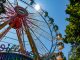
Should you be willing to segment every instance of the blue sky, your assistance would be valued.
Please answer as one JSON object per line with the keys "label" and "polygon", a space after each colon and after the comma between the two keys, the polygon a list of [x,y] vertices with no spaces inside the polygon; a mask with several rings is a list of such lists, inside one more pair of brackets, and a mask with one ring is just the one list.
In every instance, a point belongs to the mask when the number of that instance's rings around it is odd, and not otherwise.
{"label": "blue sky", "polygon": [[[68,22],[65,20],[67,16],[68,16],[65,12],[67,6],[65,5],[69,4],[69,1],[67,0],[36,0],[38,4],[39,3],[43,9],[49,12],[49,16],[53,17],[55,21],[55,22],[59,27],[59,32],[62,33],[62,34],[64,38],[65,33],[66,25],[68,25]],[[70,45],[69,44],[65,44],[65,48],[63,50],[64,54],[68,59],[68,53],[70,50]]]}
{"label": "blue sky", "polygon": [[42,0],[36,0],[41,6],[43,9],[49,12],[49,16],[53,17],[55,21],[55,22],[59,27],[59,31],[64,35],[65,34],[64,30],[66,29],[66,25],[69,23],[66,21],[65,20],[65,19],[67,16],[65,12],[66,8],[66,5],[70,2],[67,0],[51,0],[53,1],[47,0],[48,1]]}

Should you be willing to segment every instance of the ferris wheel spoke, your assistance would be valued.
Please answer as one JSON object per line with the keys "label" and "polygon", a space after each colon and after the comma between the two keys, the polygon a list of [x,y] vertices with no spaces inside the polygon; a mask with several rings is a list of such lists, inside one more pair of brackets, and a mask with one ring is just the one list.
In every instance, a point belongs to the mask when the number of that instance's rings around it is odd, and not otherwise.
{"label": "ferris wheel spoke", "polygon": [[[49,41],[53,40],[51,39],[51,35],[39,29],[39,32],[35,27],[35,29],[31,27],[29,28],[32,29],[34,32],[35,33],[43,38],[44,38],[48,41]],[[43,33],[43,34],[42,35],[42,33]],[[45,34],[45,35],[44,36],[44,34]]]}
{"label": "ferris wheel spoke", "polygon": [[30,18],[26,18],[28,19],[32,22],[38,26],[40,26],[42,28],[46,28],[49,27],[45,25],[47,25],[44,21],[40,21],[39,19]]}
{"label": "ferris wheel spoke", "polygon": [[49,35],[49,33],[37,25],[32,22],[28,20],[27,21],[35,26],[40,29],[44,32],[48,33]]}
{"label": "ferris wheel spoke", "polygon": [[14,0],[14,5],[18,6],[18,0]]}
{"label": "ferris wheel spoke", "polygon": [[7,21],[2,24],[0,24],[0,30],[6,26],[9,22],[10,21]]}
{"label": "ferris wheel spoke", "polygon": [[37,13],[28,13],[33,15]]}
{"label": "ferris wheel spoke", "polygon": [[1,41],[1,42],[9,44],[15,45],[17,44],[7,42],[3,41]]}
{"label": "ferris wheel spoke", "polygon": [[9,4],[10,4],[12,8],[14,8],[13,5],[8,1],[10,0],[7,0]]}
{"label": "ferris wheel spoke", "polygon": [[23,43],[21,36],[21,31],[18,29],[16,29],[17,36],[19,41],[20,47],[20,49],[21,53],[25,54],[26,52],[24,48]]}
{"label": "ferris wheel spoke", "polygon": [[[18,41],[19,40],[11,37],[5,36],[6,38],[12,39],[16,41]],[[9,31],[9,33],[11,33],[11,34],[17,34],[15,32]],[[28,41],[24,41],[24,42],[28,42]],[[21,35],[23,35],[23,33]],[[23,38],[23,39],[25,39]],[[23,29],[24,30],[24,29]],[[23,36],[22,36],[23,37]]]}
{"label": "ferris wheel spoke", "polygon": [[49,50],[47,48],[37,36],[32,29],[30,29],[39,42],[42,44],[45,49],[49,52]]}
{"label": "ferris wheel spoke", "polygon": [[[50,27],[48,23],[44,17],[43,17],[41,13],[37,11],[39,14],[43,19],[46,23],[50,31],[50,33],[52,37],[51,36],[52,40],[51,39],[52,43],[50,44],[52,44],[50,49],[50,53],[49,51],[50,54],[53,46],[53,33],[51,32],[53,32]],[[55,31],[55,33],[56,33],[56,32]]]}
{"label": "ferris wheel spoke", "polygon": [[10,17],[0,17],[0,19],[3,19],[8,18]]}
{"label": "ferris wheel spoke", "polygon": [[26,19],[30,19],[34,21],[38,21],[44,23],[46,22],[42,21],[41,21],[37,19],[32,18],[28,18]]}
{"label": "ferris wheel spoke", "polygon": [[26,2],[22,0],[19,0],[24,3],[28,6],[34,8],[31,6],[29,6],[31,5]]}
{"label": "ferris wheel spoke", "polygon": [[42,14],[39,13],[41,12],[38,12],[39,14],[43,19],[47,25],[50,31],[52,37],[53,39],[52,31],[48,23],[44,17],[43,18]]}
{"label": "ferris wheel spoke", "polygon": [[11,29],[10,25],[6,30],[5,28],[5,32],[4,30],[0,35],[0,39],[1,41],[4,36],[5,38],[5,36],[9,31]]}
{"label": "ferris wheel spoke", "polygon": [[13,10],[6,6],[3,6],[11,12],[15,12]]}
{"label": "ferris wheel spoke", "polygon": [[[39,31],[33,30],[34,32],[35,33],[41,37],[46,39],[47,41],[51,41],[51,39],[48,39],[51,37],[45,36],[41,33],[37,32]],[[31,29],[31,28],[30,27],[30,29]],[[47,35],[47,34],[46,33],[46,35]]]}
{"label": "ferris wheel spoke", "polygon": [[[17,41],[19,41],[17,39],[7,36],[4,37],[10,39]],[[23,42],[27,42],[29,41],[25,41]]]}
{"label": "ferris wheel spoke", "polygon": [[7,36],[4,37],[10,39],[17,41],[19,41],[17,39]]}
{"label": "ferris wheel spoke", "polygon": [[21,36],[22,34],[23,45],[26,50],[25,44],[26,46],[24,36],[24,30],[22,26],[21,32],[22,32]]}

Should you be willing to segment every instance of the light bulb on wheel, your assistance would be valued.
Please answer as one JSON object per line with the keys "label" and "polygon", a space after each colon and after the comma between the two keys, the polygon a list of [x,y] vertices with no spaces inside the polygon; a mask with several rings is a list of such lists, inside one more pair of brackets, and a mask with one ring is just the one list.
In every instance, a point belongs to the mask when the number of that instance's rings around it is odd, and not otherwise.
{"label": "light bulb on wheel", "polygon": [[39,11],[40,10],[40,6],[41,5],[37,4],[34,6],[35,10]]}

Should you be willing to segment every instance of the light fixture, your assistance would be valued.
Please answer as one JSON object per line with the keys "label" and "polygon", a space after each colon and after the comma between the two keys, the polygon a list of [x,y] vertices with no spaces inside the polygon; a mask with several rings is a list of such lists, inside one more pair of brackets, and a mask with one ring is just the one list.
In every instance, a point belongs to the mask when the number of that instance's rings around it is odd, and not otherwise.
{"label": "light fixture", "polygon": [[41,5],[37,4],[34,6],[35,10],[39,11],[40,10],[40,6]]}

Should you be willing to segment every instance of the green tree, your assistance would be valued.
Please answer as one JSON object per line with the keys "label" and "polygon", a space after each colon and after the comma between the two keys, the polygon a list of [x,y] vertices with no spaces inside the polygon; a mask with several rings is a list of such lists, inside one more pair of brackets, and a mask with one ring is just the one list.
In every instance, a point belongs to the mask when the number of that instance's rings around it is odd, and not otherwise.
{"label": "green tree", "polygon": [[[80,57],[79,56],[80,56],[80,44],[79,43],[80,43],[80,0],[69,0],[71,2],[67,6],[66,12],[69,16],[68,18],[65,19],[69,22],[69,25],[66,26],[66,29],[65,32],[66,32],[66,35],[65,35],[64,41],[65,43],[71,43],[72,46],[72,49],[71,52],[73,53],[71,55],[69,60],[80,60]],[[75,55],[75,56],[74,55]],[[74,57],[74,58],[73,58]]]}

